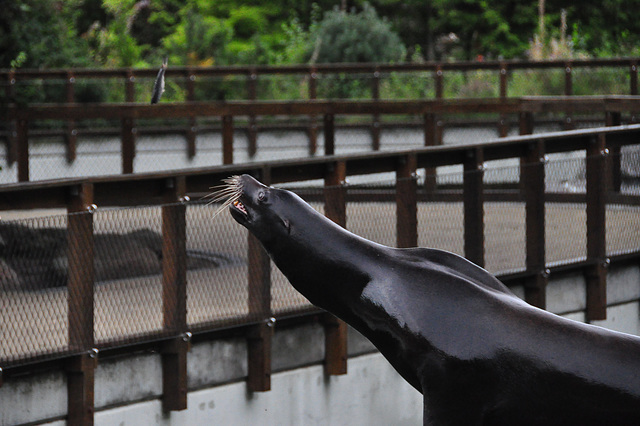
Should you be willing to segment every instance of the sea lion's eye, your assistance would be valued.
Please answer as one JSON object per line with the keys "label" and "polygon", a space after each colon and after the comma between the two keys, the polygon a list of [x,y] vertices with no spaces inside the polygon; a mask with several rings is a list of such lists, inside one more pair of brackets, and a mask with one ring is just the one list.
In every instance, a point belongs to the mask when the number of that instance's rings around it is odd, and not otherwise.
{"label": "sea lion's eye", "polygon": [[265,201],[267,197],[265,192],[264,191],[260,191],[257,197],[259,202],[263,202]]}

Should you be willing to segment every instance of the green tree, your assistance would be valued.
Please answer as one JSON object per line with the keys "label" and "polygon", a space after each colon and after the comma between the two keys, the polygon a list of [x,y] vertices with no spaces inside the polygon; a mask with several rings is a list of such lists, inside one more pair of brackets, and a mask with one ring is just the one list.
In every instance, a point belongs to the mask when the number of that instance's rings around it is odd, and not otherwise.
{"label": "green tree", "polygon": [[91,65],[88,57],[88,46],[84,40],[77,37],[77,32],[74,25],[75,17],[80,0],[71,0],[64,2],[49,0],[13,0],[2,2],[2,12],[0,16],[0,68],[10,68],[17,65],[27,68],[79,67]]}

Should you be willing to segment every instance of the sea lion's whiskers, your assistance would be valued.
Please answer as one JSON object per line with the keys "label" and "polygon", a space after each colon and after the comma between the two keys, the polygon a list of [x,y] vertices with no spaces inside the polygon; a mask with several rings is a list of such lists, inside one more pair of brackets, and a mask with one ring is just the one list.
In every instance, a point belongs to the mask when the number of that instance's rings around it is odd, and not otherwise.
{"label": "sea lion's whiskers", "polygon": [[210,188],[214,190],[211,194],[209,194],[204,198],[212,198],[206,205],[222,202],[222,203],[215,212],[212,217],[213,219],[217,216],[230,205],[238,200],[242,194],[242,185],[239,176],[231,176],[233,177],[222,179],[223,185],[220,185]]}

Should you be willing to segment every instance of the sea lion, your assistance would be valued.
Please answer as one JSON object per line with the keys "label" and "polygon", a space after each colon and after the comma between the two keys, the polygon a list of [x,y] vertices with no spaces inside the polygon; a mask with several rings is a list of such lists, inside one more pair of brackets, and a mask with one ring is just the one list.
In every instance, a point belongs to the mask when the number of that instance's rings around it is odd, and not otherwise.
{"label": "sea lion", "polygon": [[563,318],[532,306],[521,300],[491,274],[461,257],[445,251],[424,248],[396,249],[372,242],[351,233],[323,216],[292,192],[265,186],[248,175],[231,177],[220,194],[234,219],[258,238],[272,259],[294,287],[316,305],[338,316],[367,337],[406,380],[424,395],[424,425],[640,425],[640,338]]}

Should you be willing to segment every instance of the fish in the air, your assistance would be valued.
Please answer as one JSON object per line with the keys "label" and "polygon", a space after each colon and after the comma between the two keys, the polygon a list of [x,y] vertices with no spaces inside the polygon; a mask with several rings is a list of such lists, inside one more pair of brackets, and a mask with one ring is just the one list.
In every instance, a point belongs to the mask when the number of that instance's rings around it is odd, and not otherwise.
{"label": "fish in the air", "polygon": [[158,72],[153,88],[153,92],[151,100],[151,104],[158,103],[165,89],[165,72],[167,68],[168,62],[168,58],[165,57],[162,66]]}

